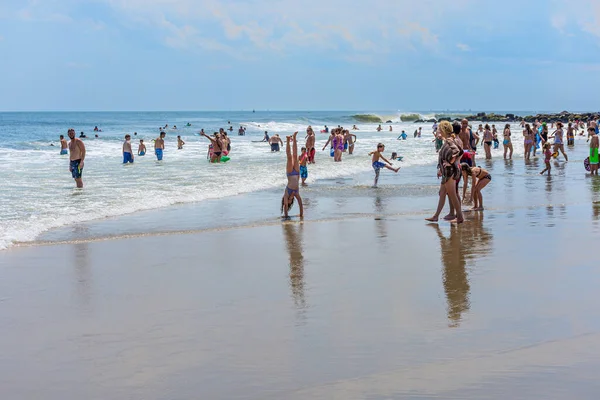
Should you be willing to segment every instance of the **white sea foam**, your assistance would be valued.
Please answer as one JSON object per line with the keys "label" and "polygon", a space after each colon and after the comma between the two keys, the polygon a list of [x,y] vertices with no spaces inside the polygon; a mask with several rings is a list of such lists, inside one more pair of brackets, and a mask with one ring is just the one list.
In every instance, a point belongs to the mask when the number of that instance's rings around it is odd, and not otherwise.
{"label": "white sea foam", "polygon": [[[157,136],[162,120],[141,124],[121,125],[101,133],[100,139],[86,139],[87,154],[84,172],[85,189],[76,190],[68,169],[68,156],[58,156],[59,148],[48,146],[50,138],[46,136],[27,141],[20,137],[13,138],[0,153],[0,162],[4,167],[4,183],[0,203],[3,212],[0,218],[0,250],[16,242],[32,241],[41,233],[50,229],[75,223],[164,207],[175,204],[194,202],[285,186],[285,148],[279,153],[271,153],[268,144],[252,142],[261,139],[264,130],[284,136],[299,130],[300,146],[304,144],[306,124],[299,119],[288,121],[239,119],[233,124],[231,162],[214,166],[206,160],[207,140],[194,133],[201,128],[199,119],[172,119],[180,128],[176,131],[168,130],[167,143],[163,162],[157,162],[153,154],[151,139]],[[379,141],[385,143],[387,156],[394,150],[404,157],[402,168],[435,163],[435,158],[430,127],[423,125],[423,138],[413,139],[413,132],[419,125],[404,123],[395,123],[393,132],[376,132],[377,124],[359,124],[358,139],[354,156],[345,155],[342,163],[333,163],[328,150],[321,151],[328,135],[317,134],[317,164],[309,166],[310,180],[343,177],[372,170],[369,154]],[[139,138],[144,138],[149,151],[145,157],[136,157],[134,165],[122,165],[121,140],[123,132],[138,131],[138,136],[134,138],[134,150]],[[187,143],[184,150],[176,150],[176,134],[180,134]],[[248,136],[237,137],[237,128],[240,124],[248,127]],[[515,157],[524,154],[519,140],[515,140]],[[404,128],[409,137],[407,141],[397,141],[397,137]],[[214,117],[215,123],[226,127],[226,119]],[[217,128],[204,120],[207,132]],[[185,121],[192,121],[193,127],[184,128]],[[520,137],[520,130],[513,126],[515,137]],[[331,120],[330,126],[336,126],[338,122]],[[314,120],[328,121],[322,116]],[[313,126],[317,132],[323,127]]]}

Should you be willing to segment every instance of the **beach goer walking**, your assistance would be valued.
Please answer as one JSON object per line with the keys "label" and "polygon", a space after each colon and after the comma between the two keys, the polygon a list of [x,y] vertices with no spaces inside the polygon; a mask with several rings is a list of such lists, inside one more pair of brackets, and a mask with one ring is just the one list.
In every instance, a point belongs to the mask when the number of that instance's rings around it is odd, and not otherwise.
{"label": "beach goer walking", "polygon": [[562,122],[558,122],[557,121],[556,126],[557,129],[553,132],[551,137],[554,138],[554,147],[553,152],[557,154],[560,149],[560,151],[564,157],[566,162],[568,162],[568,157],[565,152],[564,147],[564,135],[563,126]]}
{"label": "beach goer walking", "polygon": [[486,159],[491,160],[492,158],[491,152],[491,148],[493,141],[493,134],[488,124],[486,124],[484,130],[483,138],[484,144],[484,148],[486,156]]}
{"label": "beach goer walking", "polygon": [[[300,169],[297,148],[297,131],[291,136],[286,136],[286,153],[287,157],[286,172],[288,183],[283,194],[281,206],[281,211],[287,219],[289,210],[291,209],[294,203],[294,199],[298,200],[298,205],[301,219],[303,216],[303,204],[299,192]],[[290,148],[290,141],[293,141],[293,154]]]}
{"label": "beach goer walking", "polygon": [[123,164],[132,163],[134,162],[134,158],[131,143],[131,136],[128,134],[125,135],[125,140],[123,144],[122,152],[123,156]]}
{"label": "beach goer walking", "polygon": [[144,143],[143,139],[140,139],[140,142],[138,148],[138,155],[140,156],[144,156],[146,153],[146,147]]}
{"label": "beach goer walking", "polygon": [[588,130],[591,135],[590,146],[590,153],[589,158],[591,175],[598,175],[599,163],[600,163],[599,148],[599,140],[598,136],[595,131],[591,126]]}
{"label": "beach goer walking", "polygon": [[[375,176],[373,188],[377,188],[377,186],[381,168],[385,168],[395,172],[396,173],[399,171],[400,167],[396,168],[393,168],[391,162],[386,159],[382,154],[385,150],[385,144],[379,143],[376,150],[369,153],[369,156],[372,156],[372,166],[375,172]],[[384,161],[385,162],[381,162],[380,159]]]}
{"label": "beach goer walking", "polygon": [[513,147],[511,137],[511,131],[510,124],[506,123],[503,134],[504,159],[507,159],[507,152],[510,151],[509,155],[509,159],[512,159],[513,151]]}
{"label": "beach goer walking", "polygon": [[332,130],[330,135],[322,150],[323,152],[327,146],[330,145],[330,156],[333,157],[335,156],[335,149],[333,143],[333,139],[335,138],[337,130],[337,128],[332,129]]}
{"label": "beach goer walking", "polygon": [[451,204],[451,213],[453,208],[456,215],[448,214],[447,219],[452,223],[460,223],[464,222],[460,199],[457,192],[457,183],[461,176],[461,171],[456,162],[461,158],[463,151],[460,145],[456,140],[453,127],[448,121],[444,121],[439,124],[438,130],[442,136],[444,142],[438,154],[438,161],[437,172],[438,178],[442,178],[439,194],[438,208],[432,217],[425,219],[430,222],[437,222],[444,207],[447,195]]}
{"label": "beach goer walking", "polygon": [[75,129],[69,129],[68,134],[70,141],[68,144],[70,156],[70,165],[69,169],[76,184],[77,188],[83,188],[82,173],[84,166],[84,161],[86,154],[86,149],[84,143],[79,139],[75,137]]}
{"label": "beach goer walking", "polygon": [[60,142],[61,146],[60,155],[67,155],[68,153],[68,142],[65,140],[64,135],[60,135]]}
{"label": "beach goer walking", "polygon": [[[463,188],[466,188],[469,176],[472,178],[471,201],[473,202],[473,206],[470,211],[484,211],[483,202],[483,198],[481,192],[482,189],[490,183],[492,178],[488,171],[480,167],[474,167],[472,168],[465,163],[464,162],[461,166],[465,183]],[[464,193],[467,189],[463,189],[463,197]]]}
{"label": "beach goer walking", "polygon": [[539,173],[542,175],[547,171],[549,176],[551,173],[551,166],[550,162],[552,158],[552,153],[550,143],[545,142],[543,146],[544,153],[545,159],[544,158],[545,165],[545,169]]}
{"label": "beach goer walking", "polygon": [[163,153],[165,145],[164,140],[166,134],[165,132],[161,132],[159,136],[155,141],[154,143],[155,153],[156,156],[158,161],[161,161],[163,158]]}
{"label": "beach goer walking", "polygon": [[302,180],[302,185],[306,185],[305,181],[308,177],[308,172],[307,165],[309,162],[309,157],[306,146],[301,149],[301,154],[299,158],[299,166],[300,176]]}
{"label": "beach goer walking", "polygon": [[280,150],[280,146],[283,146],[283,143],[278,134],[274,134],[269,140],[269,141],[271,148],[271,152],[279,152]]}
{"label": "beach goer walking", "polygon": [[341,130],[342,129],[337,129],[337,131],[335,134],[333,140],[332,138],[332,143],[334,151],[334,162],[341,162],[342,160],[342,156],[344,149],[344,136]]}

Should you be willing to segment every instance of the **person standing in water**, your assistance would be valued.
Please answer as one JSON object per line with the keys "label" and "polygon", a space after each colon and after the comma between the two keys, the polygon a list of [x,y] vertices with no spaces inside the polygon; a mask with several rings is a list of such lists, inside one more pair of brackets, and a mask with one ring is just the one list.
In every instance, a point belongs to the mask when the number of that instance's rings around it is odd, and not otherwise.
{"label": "person standing in water", "polygon": [[348,154],[352,156],[357,136],[355,135],[350,133],[350,131],[346,130],[344,132],[344,151],[348,150]]}
{"label": "person standing in water", "polygon": [[[288,183],[284,191],[281,204],[281,211],[287,219],[289,211],[292,208],[295,198],[298,202],[299,210],[300,214],[299,215],[301,219],[303,216],[303,204],[299,192],[299,185],[300,171],[298,154],[297,137],[298,132],[294,132],[293,136],[286,136],[286,155],[287,157],[286,172]],[[293,139],[293,154],[290,148],[290,143]]]}
{"label": "person standing in water", "polygon": [[144,156],[146,153],[146,147],[143,141],[143,139],[140,139],[140,142],[138,148],[138,156]]}
{"label": "person standing in water", "polygon": [[437,176],[442,178],[439,194],[439,198],[437,210],[432,217],[426,219],[426,221],[433,222],[438,222],[440,214],[444,207],[447,195],[455,214],[446,216],[450,223],[463,223],[464,219],[461,206],[461,202],[457,190],[457,183],[461,177],[461,173],[460,168],[457,164],[463,154],[463,149],[453,133],[454,131],[452,124],[446,121],[442,121],[439,125],[438,130],[441,135],[445,140],[438,154]]}
{"label": "person standing in water", "polygon": [[134,158],[131,144],[130,140],[131,138],[132,137],[128,134],[125,135],[125,140],[123,144],[123,150],[122,148],[123,158],[123,164],[132,163],[134,162]]}
{"label": "person standing in water", "polygon": [[559,149],[560,151],[564,157],[566,162],[568,162],[568,158],[566,154],[565,154],[563,137],[564,135],[563,130],[563,126],[562,122],[558,122],[557,121],[556,126],[557,129],[553,132],[552,136],[554,139],[554,153],[558,153]]}
{"label": "person standing in water", "polygon": [[218,132],[213,133],[214,138],[209,136],[204,133],[201,135],[208,139],[211,143],[209,146],[209,155],[211,163],[220,163],[223,154],[224,144]]}
{"label": "person standing in water", "polygon": [[278,134],[274,134],[269,140],[269,141],[271,148],[271,152],[279,152],[280,150],[280,146],[283,146],[283,143]]}
{"label": "person standing in water", "polygon": [[507,154],[508,150],[510,150],[509,157],[509,159],[512,159],[513,151],[513,147],[511,137],[511,133],[510,124],[506,123],[503,134],[504,159],[507,159]]}
{"label": "person standing in water", "polygon": [[595,132],[595,129],[589,126],[588,131],[591,136],[590,145],[590,153],[589,158],[591,175],[598,175],[598,170],[600,161],[599,150],[599,140],[598,136]]}
{"label": "person standing in water", "polygon": [[270,138],[268,134],[268,131],[264,131],[264,136],[261,142],[269,142]]}
{"label": "person standing in water", "polygon": [[69,129],[68,134],[70,141],[68,144],[70,156],[70,171],[74,180],[76,181],[77,188],[83,188],[82,173],[84,166],[84,160],[86,155],[86,151],[84,143],[79,139],[75,137],[75,129]]}
{"label": "person standing in water", "polygon": [[182,137],[178,135],[177,138],[178,146],[178,150],[179,150],[183,149],[183,145],[185,145],[185,142],[180,138]]}
{"label": "person standing in water", "polygon": [[531,151],[534,146],[535,135],[531,128],[531,127],[528,123],[526,124],[525,125],[525,129],[523,130],[524,144],[524,157],[526,161],[530,160]]}
{"label": "person standing in water", "polygon": [[[396,168],[393,168],[391,162],[386,159],[382,154],[385,150],[385,144],[379,143],[376,150],[369,153],[369,156],[372,156],[372,166],[375,172],[375,176],[373,188],[377,188],[378,181],[381,169],[385,168],[398,173],[400,167]],[[385,163],[381,162],[380,159],[384,161]]]}
{"label": "person standing in water", "polygon": [[491,148],[493,141],[493,135],[489,125],[485,124],[483,139],[484,143],[484,148],[486,155],[486,159],[490,160],[492,159]]}
{"label": "person standing in water", "polygon": [[306,133],[308,133],[306,139],[306,144],[305,144],[307,155],[307,162],[310,163],[314,164],[315,162],[315,152],[316,154],[315,145],[315,135],[314,131],[311,129]]}
{"label": "person standing in water", "polygon": [[574,146],[575,136],[574,129],[571,122],[569,122],[568,124],[567,131],[567,135],[566,133],[567,139],[567,145],[570,146]]}
{"label": "person standing in water", "polygon": [[305,181],[308,177],[308,173],[307,164],[309,162],[309,158],[306,147],[301,148],[301,154],[299,158],[299,166],[300,176],[302,180],[302,186],[306,185]]}
{"label": "person standing in water", "polygon": [[65,140],[64,135],[60,135],[60,140],[61,148],[60,155],[67,155],[68,153],[68,142]]}
{"label": "person standing in water", "polygon": [[159,136],[160,137],[156,139],[154,143],[155,153],[156,156],[158,161],[161,161],[163,158],[163,153],[165,145],[164,140],[166,134],[165,132],[161,132]]}
{"label": "person standing in water", "polygon": [[546,142],[543,146],[544,154],[545,158],[544,160],[545,164],[545,168],[541,173],[540,171],[540,175],[542,175],[547,171],[549,176],[551,173],[551,166],[550,162],[552,158],[552,152],[550,147],[550,143]]}

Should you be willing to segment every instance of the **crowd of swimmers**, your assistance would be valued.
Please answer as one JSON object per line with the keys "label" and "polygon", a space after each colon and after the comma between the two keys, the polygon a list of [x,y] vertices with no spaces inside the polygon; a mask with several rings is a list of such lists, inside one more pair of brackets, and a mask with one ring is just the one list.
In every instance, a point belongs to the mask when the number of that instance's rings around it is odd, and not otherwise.
{"label": "crowd of swimmers", "polygon": [[[499,149],[500,133],[494,124],[480,124],[475,131],[467,119],[453,122],[443,121],[432,126],[435,146],[438,156],[437,170],[441,183],[437,210],[428,221],[437,222],[448,198],[451,212],[443,218],[456,224],[464,221],[459,184],[463,180],[462,200],[473,204],[471,211],[484,211],[482,191],[492,180],[490,172],[476,165],[477,146],[482,142],[486,160],[492,160],[492,149]],[[561,121],[549,124],[539,121],[530,124],[523,121],[520,125],[523,129],[524,160],[529,161],[532,153],[535,158],[538,147],[543,153],[545,168],[539,174],[551,173],[551,160],[562,155],[567,163],[568,157],[565,151],[565,139],[568,146],[573,146],[576,135],[583,136],[587,128],[590,149],[589,166],[590,173],[597,176],[600,162],[599,151],[599,121],[591,121],[586,124],[580,121],[568,122],[566,129]],[[316,147],[316,134],[310,125],[306,130],[305,145],[298,154],[298,132],[286,137],[286,174],[288,182],[281,201],[281,210],[286,218],[295,201],[299,204],[301,217],[303,210],[300,186],[305,184],[308,177],[308,166],[315,163]],[[352,156],[358,136],[340,126],[331,130],[326,126],[320,133],[330,134],[321,151],[328,149],[334,162],[341,162],[344,152]],[[83,188],[82,175],[85,157],[85,146],[73,129],[68,129],[69,143],[60,135],[61,154],[70,154],[70,171],[78,186]],[[214,163],[220,162],[231,152],[231,140],[222,128],[209,137],[202,128],[199,134],[209,140],[208,158]],[[392,161],[403,160],[393,152],[389,161],[384,155],[386,145],[379,143],[376,149],[370,152],[371,164],[375,174],[374,187],[377,187],[381,169],[387,169],[397,173],[400,168],[394,168]],[[502,132],[502,139],[504,159],[512,159],[514,148],[510,123],[506,124]],[[163,158],[167,125],[161,127],[159,137],[154,140],[155,156],[160,162]],[[265,130],[262,142],[269,143],[272,152],[279,152],[284,143],[277,133],[271,136]],[[124,164],[134,163],[134,156],[131,141],[131,135],[127,134],[122,148]],[[144,156],[147,151],[143,139],[139,140],[137,155]],[[185,142],[177,135],[177,149],[183,149]],[[466,198],[469,180],[472,186],[470,199]],[[414,138],[421,137],[421,127],[414,131]],[[397,140],[406,140],[408,135],[403,131]],[[240,127],[238,135],[245,135],[245,128]],[[354,125],[352,131],[358,131],[358,127]],[[97,127],[93,131],[101,132]]]}

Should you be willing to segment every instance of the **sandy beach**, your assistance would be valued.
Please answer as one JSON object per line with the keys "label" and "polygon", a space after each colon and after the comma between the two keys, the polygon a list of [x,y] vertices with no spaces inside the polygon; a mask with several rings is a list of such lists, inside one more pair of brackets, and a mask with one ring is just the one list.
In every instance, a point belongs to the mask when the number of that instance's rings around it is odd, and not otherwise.
{"label": "sandy beach", "polygon": [[[427,224],[422,219],[434,210],[436,189],[433,167],[411,170],[411,178],[389,175],[377,191],[354,185],[353,180],[321,182],[303,193],[307,200],[307,220],[283,222],[270,211],[280,193],[273,191],[221,200],[219,208],[228,210],[226,224],[216,227],[191,213],[191,208],[211,209],[210,203],[172,208],[170,221],[147,232],[143,214],[86,224],[50,233],[39,242],[0,251],[0,397],[9,399],[62,398],[115,399],[317,399],[504,398],[593,399],[600,391],[595,374],[600,354],[600,326],[594,293],[600,281],[597,262],[591,257],[600,225],[600,181],[586,176],[581,163],[584,145],[572,153],[573,162],[556,164],[551,178],[538,176],[541,162],[495,160],[489,167],[494,181],[484,192],[485,213],[471,213],[463,226]],[[417,191],[413,178],[430,182]]]}

